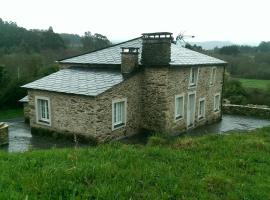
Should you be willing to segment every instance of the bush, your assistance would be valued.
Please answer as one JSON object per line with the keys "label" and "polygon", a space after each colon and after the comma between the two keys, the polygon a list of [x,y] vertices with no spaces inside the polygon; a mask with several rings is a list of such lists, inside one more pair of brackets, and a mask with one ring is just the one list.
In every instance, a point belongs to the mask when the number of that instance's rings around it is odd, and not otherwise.
{"label": "bush", "polygon": [[243,87],[241,83],[237,80],[231,79],[228,78],[225,82],[224,98],[228,99],[233,104],[245,104],[247,103],[247,99],[248,95],[246,91]]}

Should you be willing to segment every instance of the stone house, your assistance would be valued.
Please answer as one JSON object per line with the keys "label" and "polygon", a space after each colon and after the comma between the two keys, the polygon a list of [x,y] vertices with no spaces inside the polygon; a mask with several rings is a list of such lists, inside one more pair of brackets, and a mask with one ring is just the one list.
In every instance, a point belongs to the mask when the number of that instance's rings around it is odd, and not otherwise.
{"label": "stone house", "polygon": [[166,134],[182,132],[192,128],[211,123],[221,119],[221,100],[223,84],[223,78],[226,62],[182,47],[175,44],[171,33],[163,32],[159,33],[145,33],[140,37],[99,50],[58,61],[61,69],[57,72],[21,87],[28,89],[28,102],[26,112],[29,117],[32,130],[40,130],[72,135],[74,134],[87,138],[94,138],[98,143],[136,134],[143,131],[162,132]]}

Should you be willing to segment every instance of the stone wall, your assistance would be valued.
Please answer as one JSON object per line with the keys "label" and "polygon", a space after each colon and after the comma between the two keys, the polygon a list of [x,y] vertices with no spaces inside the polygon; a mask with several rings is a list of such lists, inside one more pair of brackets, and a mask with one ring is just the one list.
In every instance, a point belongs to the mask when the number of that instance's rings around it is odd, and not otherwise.
{"label": "stone wall", "polygon": [[169,71],[168,67],[158,67],[154,68],[146,68],[143,74],[142,101],[143,111],[143,115],[142,128],[148,130],[159,131],[164,132],[166,128],[166,123],[167,119],[166,116],[166,112],[168,109],[168,101],[167,96],[168,96],[167,92],[168,92],[167,88],[168,80],[168,71]]}
{"label": "stone wall", "polygon": [[[144,112],[142,128],[151,130],[165,132],[180,132],[187,129],[187,100],[189,92],[196,92],[195,127],[201,125],[211,123],[221,119],[221,111],[214,112],[214,97],[216,93],[220,93],[222,96],[223,75],[224,67],[217,67],[216,80],[211,86],[210,83],[210,78],[212,67],[200,67],[199,69],[198,82],[196,88],[189,88],[190,67],[170,67],[168,68],[146,68],[144,73],[143,94],[143,107],[144,105],[143,114]],[[180,120],[175,121],[175,96],[180,94],[184,94],[184,118]],[[205,119],[198,120],[198,106],[200,97],[206,99]]]}
{"label": "stone wall", "polygon": [[[75,134],[83,136],[86,138],[91,138],[96,136],[96,99],[86,96],[73,95],[51,92],[33,90],[29,90],[28,93],[29,98],[30,120],[30,126],[34,128],[39,128],[66,134]],[[51,113],[51,125],[49,126],[37,123],[36,117],[35,102],[35,96],[39,96],[46,97],[50,99]]]}
{"label": "stone wall", "polygon": [[8,125],[4,123],[0,123],[0,146],[3,145],[8,144]]}
{"label": "stone wall", "polygon": [[[86,96],[64,94],[51,92],[31,90],[28,92],[29,98],[30,127],[45,129],[71,135],[75,134],[87,137],[93,137],[99,142],[109,141],[109,140],[139,133],[143,129],[166,133],[167,132],[178,132],[185,131],[187,127],[186,123],[187,119],[187,102],[188,92],[196,92],[196,114],[195,127],[201,125],[214,122],[221,118],[221,111],[214,113],[214,95],[222,92],[223,67],[217,67],[216,82],[210,86],[210,76],[212,67],[200,67],[197,88],[189,88],[190,67],[155,67],[147,68],[134,74],[123,82],[94,98]],[[127,98],[127,117],[125,126],[116,130],[112,130],[112,100]],[[36,122],[35,101],[35,96],[41,96],[50,98],[51,110],[51,126],[42,125]],[[174,120],[175,110],[175,95],[184,94],[184,101],[185,105],[184,112],[184,119],[177,121]],[[206,117],[202,120],[198,120],[198,109],[199,99],[203,97],[206,99]]]}
{"label": "stone wall", "polygon": [[29,123],[30,119],[30,108],[28,102],[24,102],[23,105],[24,118],[26,123]]}
{"label": "stone wall", "polygon": [[[97,109],[96,132],[99,141],[108,141],[112,139],[119,138],[125,136],[132,135],[136,134],[140,132],[141,117],[142,113],[142,109],[141,94],[142,74],[143,73],[139,72],[133,76],[129,78],[124,82],[114,87],[102,94],[98,96],[96,100],[97,102],[96,109]],[[127,101],[127,113],[126,126],[112,131],[112,101],[114,100],[121,99],[126,97]]]}
{"label": "stone wall", "polygon": [[223,107],[223,112],[226,114],[233,114],[249,116],[259,117],[261,118],[270,119],[270,108],[266,106],[248,105],[240,105],[228,104],[224,104]]}

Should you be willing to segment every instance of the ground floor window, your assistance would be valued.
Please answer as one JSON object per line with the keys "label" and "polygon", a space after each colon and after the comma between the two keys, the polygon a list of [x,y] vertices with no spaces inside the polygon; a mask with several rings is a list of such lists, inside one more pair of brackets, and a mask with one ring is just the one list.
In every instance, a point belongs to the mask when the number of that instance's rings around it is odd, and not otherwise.
{"label": "ground floor window", "polygon": [[118,100],[114,100],[112,104],[112,129],[114,130],[122,127],[125,126],[126,122],[126,99],[120,99]]}
{"label": "ground floor window", "polygon": [[52,124],[51,123],[51,119],[50,106],[50,102],[49,98],[43,97],[36,97],[36,114],[37,122],[40,123],[48,125]]}
{"label": "ground floor window", "polygon": [[220,110],[220,95],[218,92],[216,95],[215,93],[214,100],[214,111],[216,112]]}
{"label": "ground floor window", "polygon": [[179,120],[183,118],[184,114],[184,96],[182,95],[176,95],[175,98],[175,120]]}
{"label": "ground floor window", "polygon": [[198,118],[201,119],[205,118],[205,98],[200,98],[199,101],[199,105]]}

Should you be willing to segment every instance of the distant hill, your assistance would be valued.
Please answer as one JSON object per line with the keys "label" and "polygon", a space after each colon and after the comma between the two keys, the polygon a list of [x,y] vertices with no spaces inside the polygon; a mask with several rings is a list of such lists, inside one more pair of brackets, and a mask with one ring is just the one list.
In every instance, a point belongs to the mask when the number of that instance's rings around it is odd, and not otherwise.
{"label": "distant hill", "polygon": [[226,46],[234,45],[235,44],[229,41],[206,41],[204,42],[189,42],[189,44],[194,45],[196,44],[197,45],[202,47],[203,49],[210,50],[214,49],[216,47],[220,48]]}

